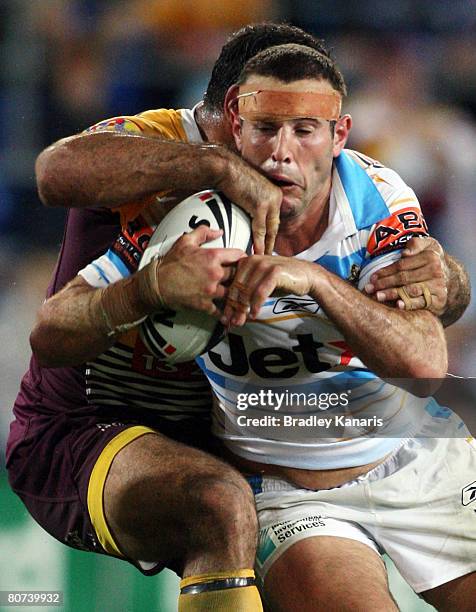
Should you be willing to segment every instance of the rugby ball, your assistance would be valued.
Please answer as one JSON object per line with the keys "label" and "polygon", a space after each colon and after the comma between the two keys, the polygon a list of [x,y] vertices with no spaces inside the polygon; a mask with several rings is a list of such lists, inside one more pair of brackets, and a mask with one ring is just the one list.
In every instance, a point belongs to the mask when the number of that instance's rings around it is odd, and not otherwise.
{"label": "rugby ball", "polygon": [[[152,259],[163,256],[184,233],[191,231],[200,225],[205,225],[213,229],[222,229],[223,233],[221,237],[202,245],[202,248],[238,248],[250,255],[252,246],[251,220],[247,214],[222,194],[212,190],[205,190],[188,197],[170,211],[157,226],[140,261],[139,270],[148,264]],[[224,334],[224,328],[216,318],[208,314],[190,309],[188,310],[158,312],[146,318],[139,327],[139,333],[142,341],[152,354],[172,364],[189,361],[207,351],[220,342]]]}

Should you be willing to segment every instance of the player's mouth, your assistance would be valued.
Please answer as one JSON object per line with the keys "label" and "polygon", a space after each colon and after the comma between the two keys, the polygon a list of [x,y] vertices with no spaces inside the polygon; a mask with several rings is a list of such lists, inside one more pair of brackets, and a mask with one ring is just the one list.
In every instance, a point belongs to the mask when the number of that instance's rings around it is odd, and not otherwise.
{"label": "player's mouth", "polygon": [[284,188],[295,187],[299,187],[298,183],[287,177],[282,175],[268,175],[268,179],[273,183],[279,187],[283,189]]}

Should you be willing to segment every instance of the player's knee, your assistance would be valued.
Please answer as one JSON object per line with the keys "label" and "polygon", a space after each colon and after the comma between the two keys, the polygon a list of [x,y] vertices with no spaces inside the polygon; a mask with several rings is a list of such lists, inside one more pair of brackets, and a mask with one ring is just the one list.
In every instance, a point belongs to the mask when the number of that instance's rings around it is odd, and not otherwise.
{"label": "player's knee", "polygon": [[146,560],[162,559],[173,546],[178,555],[197,554],[221,557],[239,562],[254,558],[257,538],[257,518],[252,491],[245,479],[237,471],[221,463],[213,469],[199,469],[181,474],[168,488],[164,486],[164,480],[161,474],[157,476],[152,470],[145,475],[138,470],[127,477],[108,478],[104,498],[107,519],[118,539],[118,543],[129,556]]}
{"label": "player's knee", "polygon": [[244,547],[252,547],[256,545],[258,523],[252,491],[244,479],[238,474],[227,473],[223,475],[205,475],[195,478],[191,486],[191,505],[193,509],[193,529],[195,536],[195,542],[198,546],[203,545],[207,546],[216,542],[223,542],[232,546],[238,544]]}

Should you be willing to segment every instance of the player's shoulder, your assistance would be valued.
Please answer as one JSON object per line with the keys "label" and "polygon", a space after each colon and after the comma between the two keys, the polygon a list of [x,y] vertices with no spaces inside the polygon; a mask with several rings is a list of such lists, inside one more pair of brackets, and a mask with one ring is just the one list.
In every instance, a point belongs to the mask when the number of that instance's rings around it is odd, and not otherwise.
{"label": "player's shoulder", "polygon": [[141,113],[136,116],[135,119],[161,130],[162,132],[166,131],[171,138],[179,136],[182,137],[183,132],[182,117],[181,113],[179,110],[162,108],[158,109],[148,110]]}
{"label": "player's shoulder", "polygon": [[383,199],[387,207],[390,214],[401,208],[412,206],[419,208],[419,202],[414,192],[396,171],[384,165],[383,163],[355,150],[345,149],[346,155],[364,171]]}
{"label": "player's shoulder", "polygon": [[160,137],[170,139],[178,139],[182,140],[184,137],[184,130],[180,111],[162,108],[143,111],[135,115],[126,115],[118,116],[103,120],[86,129],[86,133],[107,132],[112,132],[124,134],[149,136],[150,137]]}
{"label": "player's shoulder", "polygon": [[360,152],[349,149],[345,149],[345,153],[361,168],[364,170],[369,177],[377,186],[381,184],[386,184],[395,188],[408,187],[400,175],[394,170],[386,166],[381,162],[370,157]]}

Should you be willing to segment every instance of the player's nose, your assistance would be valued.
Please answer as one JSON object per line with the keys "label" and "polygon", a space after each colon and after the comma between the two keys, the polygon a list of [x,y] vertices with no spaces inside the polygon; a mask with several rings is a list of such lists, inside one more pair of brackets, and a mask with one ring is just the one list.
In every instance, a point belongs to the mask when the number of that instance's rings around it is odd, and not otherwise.
{"label": "player's nose", "polygon": [[292,136],[291,131],[285,128],[288,126],[282,126],[276,133],[274,140],[273,146],[272,157],[273,161],[283,163],[289,163],[292,159]]}

